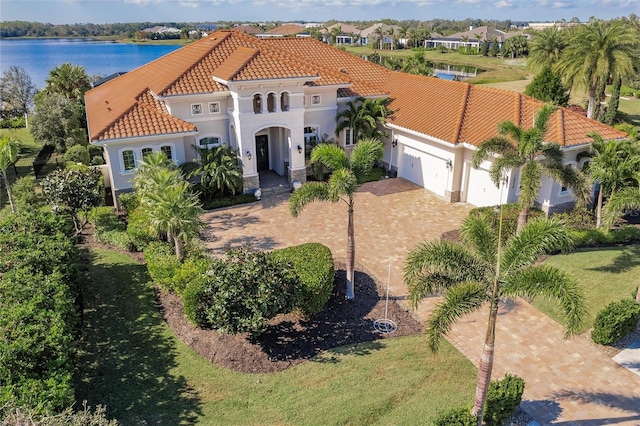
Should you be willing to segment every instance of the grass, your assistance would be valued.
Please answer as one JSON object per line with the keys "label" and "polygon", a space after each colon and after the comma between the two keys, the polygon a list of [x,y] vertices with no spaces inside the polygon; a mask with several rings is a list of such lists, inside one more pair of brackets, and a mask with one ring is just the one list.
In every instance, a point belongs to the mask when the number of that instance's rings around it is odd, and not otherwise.
{"label": "grass", "polygon": [[441,411],[472,403],[476,368],[447,342],[437,354],[428,353],[423,336],[406,337],[337,348],[281,373],[250,375],[223,369],[211,364],[178,340],[160,316],[145,267],[123,254],[103,249],[90,249],[86,275],[82,281],[84,297],[84,327],[79,362],[78,400],[86,399],[90,405],[105,404],[109,417],[118,419],[122,424],[290,425],[341,424],[430,424]]}
{"label": "grass", "polygon": [[[634,245],[623,247],[615,247],[579,250],[572,253],[553,256],[546,260],[545,264],[555,266],[569,273],[577,279],[586,296],[586,304],[588,312],[582,332],[592,327],[597,313],[611,302],[632,297],[640,282],[640,246]],[[542,299],[534,300],[534,306],[558,322],[564,325],[564,320],[556,304]]]}

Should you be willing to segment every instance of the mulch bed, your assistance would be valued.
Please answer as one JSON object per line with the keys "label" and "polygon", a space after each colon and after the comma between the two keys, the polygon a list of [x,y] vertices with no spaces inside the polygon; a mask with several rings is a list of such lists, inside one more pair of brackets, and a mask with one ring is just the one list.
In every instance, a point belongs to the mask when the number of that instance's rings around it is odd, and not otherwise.
{"label": "mulch bed", "polygon": [[[392,297],[386,303],[386,288],[361,269],[355,268],[355,299],[349,300],[345,298],[346,272],[343,264],[336,264],[336,276],[333,294],[324,309],[312,318],[306,319],[292,314],[280,315],[271,320],[266,331],[255,339],[247,334],[229,335],[213,330],[200,329],[192,324],[184,314],[182,299],[178,295],[166,292],[156,287],[156,297],[162,316],[177,337],[203,357],[222,367],[245,373],[267,373],[281,371],[305,361],[326,350],[340,346],[394,337],[419,334],[423,332],[423,325],[413,317],[410,312],[400,306]],[[389,335],[374,330],[374,321],[385,318],[385,310],[388,318],[397,324],[397,330]],[[79,237],[79,246],[87,248],[92,246],[107,247],[93,239],[90,225]],[[140,263],[144,263],[143,254],[121,251]]]}
{"label": "mulch bed", "polygon": [[279,315],[271,321],[266,331],[255,339],[246,334],[230,335],[211,330],[198,329],[185,317],[181,297],[157,290],[158,299],[165,320],[179,338],[203,357],[222,367],[245,373],[268,373],[281,371],[307,360],[325,350],[344,345],[381,339],[422,333],[423,326],[396,302],[390,298],[386,316],[398,325],[398,330],[391,334],[383,334],[374,330],[374,321],[385,317],[386,294],[368,274],[355,270],[355,299],[347,300],[344,293],[346,274],[344,269],[337,269],[334,292],[324,310],[312,318],[306,319],[293,315]]}

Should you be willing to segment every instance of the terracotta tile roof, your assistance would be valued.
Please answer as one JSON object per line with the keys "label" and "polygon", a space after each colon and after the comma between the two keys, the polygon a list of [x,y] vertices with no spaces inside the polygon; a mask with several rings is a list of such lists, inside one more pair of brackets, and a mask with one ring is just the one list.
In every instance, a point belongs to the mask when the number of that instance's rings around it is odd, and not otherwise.
{"label": "terracotta tile roof", "polygon": [[232,28],[233,31],[235,31],[253,35],[261,33],[263,31],[259,28],[254,26],[242,24]]}
{"label": "terracotta tile roof", "polygon": [[298,24],[288,23],[273,29],[266,32],[268,34],[291,35],[295,35],[305,31],[305,26]]}
{"label": "terracotta tile roof", "polygon": [[[335,85],[339,97],[372,96],[389,96],[391,100],[389,107],[394,111],[389,123],[453,143],[467,143],[475,145],[496,134],[498,122],[506,120],[527,124],[531,122],[541,102],[517,93],[429,77],[409,75],[392,71],[310,38],[284,38],[260,39],[238,32],[226,30],[217,32],[90,90],[85,96],[91,141],[196,131],[195,126],[170,115],[163,101],[165,97],[229,91],[227,87],[213,78],[225,81],[309,77],[309,86]],[[622,138],[624,133],[561,108],[551,121],[548,138],[566,146],[590,142],[587,133],[596,130],[605,138]]]}

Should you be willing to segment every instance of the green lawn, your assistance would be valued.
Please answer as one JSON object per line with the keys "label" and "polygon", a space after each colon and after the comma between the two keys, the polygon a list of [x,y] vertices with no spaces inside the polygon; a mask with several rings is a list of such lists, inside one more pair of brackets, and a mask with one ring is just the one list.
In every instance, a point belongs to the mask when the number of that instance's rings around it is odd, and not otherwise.
{"label": "green lawn", "polygon": [[[583,331],[593,326],[594,319],[598,312],[610,302],[632,297],[640,282],[640,246],[632,245],[633,246],[589,249],[579,250],[569,254],[552,256],[544,263],[555,266],[562,270],[570,273],[576,278],[586,294],[586,304],[588,313]],[[559,322],[564,323],[556,304],[540,299],[534,301],[533,305]]]}
{"label": "green lawn", "polygon": [[427,351],[423,336],[413,336],[338,348],[281,373],[255,375],[239,373],[220,368],[205,360],[176,338],[160,316],[146,270],[127,256],[110,250],[92,248],[85,277],[82,281],[84,297],[84,329],[79,364],[78,400],[86,399],[90,405],[105,404],[110,417],[116,418],[123,424],[222,424],[226,425],[407,424],[430,424],[440,411],[472,403],[476,368],[447,342],[436,356]]}

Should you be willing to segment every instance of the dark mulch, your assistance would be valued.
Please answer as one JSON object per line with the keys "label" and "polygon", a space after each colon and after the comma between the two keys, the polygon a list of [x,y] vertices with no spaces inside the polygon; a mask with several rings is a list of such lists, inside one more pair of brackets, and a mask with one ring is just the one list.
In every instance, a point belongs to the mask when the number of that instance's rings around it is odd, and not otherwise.
{"label": "dark mulch", "polygon": [[198,329],[185,318],[181,297],[159,291],[158,296],[165,320],[180,339],[205,358],[222,367],[246,373],[265,373],[281,371],[311,358],[322,351],[343,345],[421,333],[423,329],[422,325],[416,320],[393,299],[388,300],[387,318],[393,320],[399,327],[393,334],[382,334],[374,329],[374,320],[385,319],[386,293],[370,276],[360,270],[355,273],[355,300],[346,300],[344,291],[346,274],[343,268],[336,272],[335,290],[324,310],[309,320],[292,315],[279,315],[271,321],[267,330],[255,339],[246,334],[228,335],[212,330]]}

